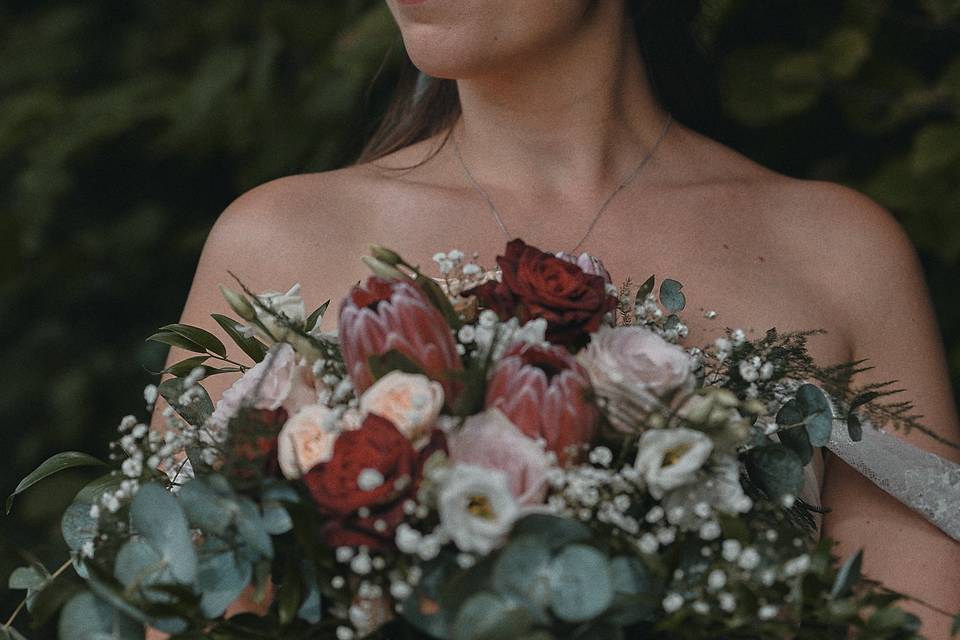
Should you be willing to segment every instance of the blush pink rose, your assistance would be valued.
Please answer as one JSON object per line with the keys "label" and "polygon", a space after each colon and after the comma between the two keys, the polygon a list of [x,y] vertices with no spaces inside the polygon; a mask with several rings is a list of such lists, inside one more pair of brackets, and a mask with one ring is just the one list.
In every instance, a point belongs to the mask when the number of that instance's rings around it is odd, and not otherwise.
{"label": "blush pink rose", "polygon": [[303,407],[285,423],[278,437],[278,460],[281,471],[287,479],[294,480],[301,477],[318,464],[329,461],[332,456],[334,444],[341,431],[345,430],[345,425],[329,407],[320,404]]}
{"label": "blush pink rose", "polygon": [[288,343],[278,343],[272,347],[265,358],[249,370],[224,392],[207,424],[215,434],[225,435],[227,426],[231,418],[236,415],[241,406],[273,411],[283,407],[289,416],[295,414],[302,406],[318,403],[320,396],[317,382],[310,366],[300,363],[297,353]]}
{"label": "blush pink rose", "polygon": [[467,464],[503,472],[507,477],[510,489],[519,504],[527,506],[543,503],[547,490],[547,474],[550,464],[543,448],[525,435],[498,409],[492,409],[468,418],[462,428],[448,437],[449,456],[452,462]]}

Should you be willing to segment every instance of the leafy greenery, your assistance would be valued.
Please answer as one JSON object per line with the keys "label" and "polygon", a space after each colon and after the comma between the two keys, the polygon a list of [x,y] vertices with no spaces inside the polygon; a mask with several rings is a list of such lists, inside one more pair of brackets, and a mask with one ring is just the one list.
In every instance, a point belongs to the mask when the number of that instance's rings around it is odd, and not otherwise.
{"label": "leafy greenery", "polygon": [[[366,0],[320,3],[295,0],[192,2],[16,0],[0,7],[0,204],[6,233],[0,234],[0,335],[4,343],[0,411],[6,445],[1,487],[4,496],[50,452],[73,448],[101,454],[113,433],[113,418],[131,412],[142,388],[163,365],[165,345],[142,341],[160,321],[177,318],[204,238],[215,217],[233,197],[255,185],[286,174],[327,169],[351,161],[384,104],[397,68],[390,57],[375,84],[371,82],[397,37],[381,1]],[[941,0],[850,0],[812,5],[798,0],[714,0],[707,2],[695,26],[717,65],[723,107],[710,134],[772,168],[792,175],[837,181],[859,188],[895,212],[920,249],[946,339],[955,381],[960,382],[960,303],[951,294],[960,273],[960,100],[959,3]],[[17,498],[21,528],[0,520],[0,544],[5,550],[50,541],[37,550],[51,566],[64,557],[57,516],[87,477],[71,469]],[[5,552],[0,558],[0,576],[9,575],[23,560]],[[0,610],[11,610],[17,601],[0,596]],[[263,354],[254,340],[247,354]]]}

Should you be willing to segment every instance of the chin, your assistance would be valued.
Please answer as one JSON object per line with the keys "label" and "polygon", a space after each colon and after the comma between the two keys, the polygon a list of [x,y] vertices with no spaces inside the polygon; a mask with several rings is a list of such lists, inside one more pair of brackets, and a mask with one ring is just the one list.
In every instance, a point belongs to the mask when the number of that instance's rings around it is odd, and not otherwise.
{"label": "chin", "polygon": [[584,23],[585,14],[597,0],[564,0],[558,5],[556,0],[423,0],[413,4],[404,4],[397,0],[388,0],[388,5],[400,29],[406,50],[412,61],[423,72],[434,77],[457,79],[493,72],[555,47],[574,36]]}

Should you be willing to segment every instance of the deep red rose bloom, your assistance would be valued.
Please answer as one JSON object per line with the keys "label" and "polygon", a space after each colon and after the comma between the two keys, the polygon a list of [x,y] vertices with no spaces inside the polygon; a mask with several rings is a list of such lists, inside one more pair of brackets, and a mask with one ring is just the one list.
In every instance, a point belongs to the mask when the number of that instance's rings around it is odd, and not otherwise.
{"label": "deep red rose bloom", "polygon": [[598,329],[605,315],[617,307],[618,299],[607,292],[605,276],[598,274],[587,273],[577,264],[527,245],[521,240],[517,239],[508,243],[505,254],[496,259],[502,273],[502,282],[490,281],[465,292],[466,295],[475,295],[484,306],[495,311],[503,321],[515,316],[523,323],[540,317],[547,321],[546,338],[552,343],[575,347],[583,346],[589,339],[589,334]]}
{"label": "deep red rose bloom", "polygon": [[532,439],[543,438],[548,449],[557,453],[561,459],[567,459],[568,448],[588,443],[595,437],[600,413],[589,397],[590,385],[587,372],[565,348],[557,346],[540,347],[519,343],[509,348],[491,372],[485,402],[486,408],[497,408],[526,435]]}
{"label": "deep red rose bloom", "polygon": [[373,377],[369,369],[368,357],[396,350],[420,367],[425,374],[443,385],[447,404],[451,406],[463,384],[450,378],[448,373],[462,369],[462,364],[456,350],[456,344],[446,319],[412,283],[400,281],[390,281],[377,277],[369,277],[365,287],[355,286],[342,303],[339,320],[340,346],[348,373],[359,395],[373,384]]}
{"label": "deep red rose bloom", "polygon": [[[415,497],[421,478],[423,465],[430,454],[446,447],[442,432],[435,431],[429,445],[419,453],[389,420],[370,413],[359,430],[343,432],[336,441],[331,460],[318,465],[305,474],[303,481],[321,513],[331,518],[322,533],[325,543],[331,546],[368,546],[379,549],[392,547],[395,529],[404,519],[403,502]],[[360,476],[367,470],[375,471],[383,482],[361,486]]]}

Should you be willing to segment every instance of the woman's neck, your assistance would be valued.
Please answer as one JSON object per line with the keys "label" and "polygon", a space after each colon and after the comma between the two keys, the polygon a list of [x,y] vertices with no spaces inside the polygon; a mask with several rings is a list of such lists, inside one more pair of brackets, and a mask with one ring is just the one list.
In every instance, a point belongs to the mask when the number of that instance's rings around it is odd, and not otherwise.
{"label": "woman's neck", "polygon": [[457,81],[463,115],[453,132],[475,179],[498,190],[583,197],[586,203],[612,188],[648,152],[661,131],[666,115],[652,94],[631,23],[623,13],[624,3],[609,2],[596,4],[573,39],[567,38],[555,48],[542,50],[518,63]]}

